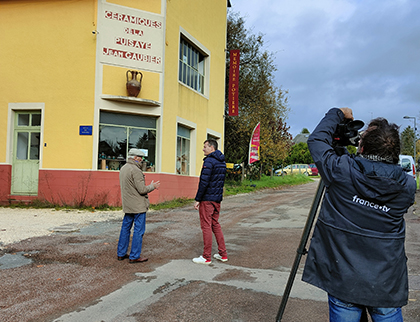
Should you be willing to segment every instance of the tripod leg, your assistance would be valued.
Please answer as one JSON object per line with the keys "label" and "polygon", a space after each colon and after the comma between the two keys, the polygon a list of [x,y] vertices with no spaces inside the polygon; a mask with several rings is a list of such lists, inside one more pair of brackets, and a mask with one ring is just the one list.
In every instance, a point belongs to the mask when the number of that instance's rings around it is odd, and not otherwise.
{"label": "tripod leg", "polygon": [[286,286],[285,290],[283,294],[282,301],[277,315],[276,322],[280,322],[282,318],[286,305],[299,265],[302,255],[306,254],[306,245],[316,216],[317,210],[321,202],[322,197],[325,189],[325,185],[321,178],[320,180],[316,194],[312,204],[310,212],[308,216],[297,252]]}
{"label": "tripod leg", "polygon": [[361,322],[366,322],[370,321],[368,319],[367,309],[365,308],[363,308],[362,315],[360,321]]}

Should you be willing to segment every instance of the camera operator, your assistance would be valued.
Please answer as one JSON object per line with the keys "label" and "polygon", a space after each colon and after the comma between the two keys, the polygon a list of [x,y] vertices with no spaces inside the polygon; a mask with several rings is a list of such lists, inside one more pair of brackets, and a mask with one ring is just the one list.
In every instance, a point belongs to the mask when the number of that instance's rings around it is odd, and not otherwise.
{"label": "camera operator", "polygon": [[308,147],[324,182],[326,187],[322,205],[312,238],[303,274],[302,280],[320,288],[328,292],[330,321],[360,321],[366,309],[374,322],[390,321],[394,322],[403,321],[401,307],[407,304],[408,296],[408,282],[405,249],[405,224],[403,216],[414,202],[415,194],[415,181],[397,165],[400,151],[399,127],[382,118],[372,120],[362,135],[359,143],[357,156],[351,155],[347,152],[338,155],[334,147],[334,134],[338,125],[347,119],[353,120],[352,110],[348,108],[331,108],[308,139]]}

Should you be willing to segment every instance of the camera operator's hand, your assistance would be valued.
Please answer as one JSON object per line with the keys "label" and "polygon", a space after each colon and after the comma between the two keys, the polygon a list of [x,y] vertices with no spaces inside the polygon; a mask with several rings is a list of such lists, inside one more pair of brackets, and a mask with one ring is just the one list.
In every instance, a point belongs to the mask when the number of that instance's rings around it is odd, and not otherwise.
{"label": "camera operator's hand", "polygon": [[343,107],[339,109],[344,113],[344,118],[347,119],[354,120],[353,113],[352,115],[352,111],[351,109],[346,107]]}

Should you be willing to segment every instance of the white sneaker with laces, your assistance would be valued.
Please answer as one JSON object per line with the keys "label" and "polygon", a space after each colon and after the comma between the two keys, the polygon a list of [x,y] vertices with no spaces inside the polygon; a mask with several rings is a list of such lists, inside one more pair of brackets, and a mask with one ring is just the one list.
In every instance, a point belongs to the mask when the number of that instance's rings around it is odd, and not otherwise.
{"label": "white sneaker with laces", "polygon": [[202,256],[201,256],[197,258],[193,258],[192,261],[195,263],[199,264],[203,264],[207,265],[211,263],[211,260],[207,260]]}
{"label": "white sneaker with laces", "polygon": [[218,260],[224,262],[228,261],[228,258],[226,257],[222,257],[220,254],[216,253],[213,257]]}

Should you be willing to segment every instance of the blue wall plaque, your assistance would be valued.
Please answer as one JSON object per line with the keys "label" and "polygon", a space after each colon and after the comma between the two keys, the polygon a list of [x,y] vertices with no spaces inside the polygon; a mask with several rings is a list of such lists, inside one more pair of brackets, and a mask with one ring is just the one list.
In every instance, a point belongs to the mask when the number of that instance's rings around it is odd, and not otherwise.
{"label": "blue wall plaque", "polygon": [[79,128],[79,135],[92,135],[92,128],[94,127],[86,125],[81,125]]}

